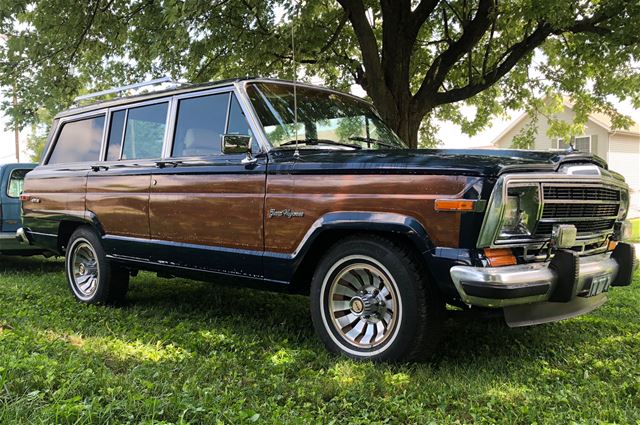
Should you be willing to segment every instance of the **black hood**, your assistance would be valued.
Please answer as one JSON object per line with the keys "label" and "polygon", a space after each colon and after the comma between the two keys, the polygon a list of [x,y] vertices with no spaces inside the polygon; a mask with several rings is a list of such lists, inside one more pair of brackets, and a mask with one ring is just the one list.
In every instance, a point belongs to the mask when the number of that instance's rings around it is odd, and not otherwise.
{"label": "black hood", "polygon": [[605,161],[594,155],[579,152],[516,150],[464,149],[376,150],[361,150],[363,151],[300,149],[300,156],[295,159],[293,150],[281,150],[277,149],[270,152],[271,164],[287,165],[290,171],[296,173],[355,173],[360,174],[385,173],[454,174],[477,176],[497,176],[505,172],[540,171],[556,171],[561,164],[570,163],[592,163],[607,169]]}

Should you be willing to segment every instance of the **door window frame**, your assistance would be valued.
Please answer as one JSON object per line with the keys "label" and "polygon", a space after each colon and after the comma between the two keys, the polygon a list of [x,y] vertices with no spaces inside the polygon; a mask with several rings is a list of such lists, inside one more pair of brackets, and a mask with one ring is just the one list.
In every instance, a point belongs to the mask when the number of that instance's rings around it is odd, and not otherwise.
{"label": "door window frame", "polygon": [[229,117],[229,110],[231,102],[231,95],[234,95],[234,91],[232,86],[226,86],[203,91],[191,92],[173,96],[174,103],[170,112],[171,117],[170,124],[170,129],[163,154],[163,159],[175,159],[179,158],[188,160],[193,159],[217,157],[224,154],[222,152],[210,154],[211,155],[172,156],[172,152],[175,141],[175,132],[177,125],[179,106],[179,101],[186,99],[204,97],[212,95],[226,94],[231,94],[227,100],[226,113],[224,127],[224,131],[226,131]]}
{"label": "door window frame", "polygon": [[[173,108],[174,101],[173,97],[164,97],[160,98],[155,98],[150,100],[133,103],[129,103],[108,108],[107,111],[107,121],[105,127],[105,131],[103,135],[103,145],[100,158],[100,162],[107,162],[113,164],[136,164],[147,161],[155,161],[164,159],[164,152],[167,142],[167,138],[171,119],[170,119]],[[158,104],[167,103],[167,111],[165,119],[165,127],[163,137],[163,144],[159,157],[151,158],[121,159],[124,148],[124,139],[126,132],[128,115],[130,109]],[[113,113],[123,110],[125,111],[124,124],[121,137],[120,150],[118,159],[106,161],[106,158],[109,134],[111,127],[112,117]]]}

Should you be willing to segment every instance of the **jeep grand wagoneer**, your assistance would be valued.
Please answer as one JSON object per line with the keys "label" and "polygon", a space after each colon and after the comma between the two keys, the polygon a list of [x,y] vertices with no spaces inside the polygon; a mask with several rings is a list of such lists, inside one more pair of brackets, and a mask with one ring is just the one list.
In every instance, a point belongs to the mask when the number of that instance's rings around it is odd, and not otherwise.
{"label": "jeep grand wagoneer", "polygon": [[632,246],[623,242],[628,204],[628,185],[598,157],[577,152],[411,150],[385,125],[370,105],[358,98],[323,88],[281,81],[243,79],[196,86],[191,85],[72,108],[56,116],[43,163],[27,176],[23,196],[24,220],[18,236],[29,243],[66,256],[66,275],[74,297],[85,303],[114,303],[125,298],[130,276],[140,269],[207,280],[220,278],[310,294],[312,320],[318,334],[330,350],[357,358],[410,359],[435,352],[447,304],[467,309],[486,308],[501,309],[509,326],[522,326],[553,321],[586,313],[605,303],[609,287],[629,285],[635,260]]}

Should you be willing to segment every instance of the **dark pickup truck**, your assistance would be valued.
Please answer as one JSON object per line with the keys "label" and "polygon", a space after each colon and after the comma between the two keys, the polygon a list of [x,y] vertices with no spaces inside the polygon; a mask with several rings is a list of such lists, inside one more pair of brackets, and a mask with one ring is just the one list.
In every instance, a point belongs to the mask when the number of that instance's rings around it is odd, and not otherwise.
{"label": "dark pickup truck", "polygon": [[140,270],[207,280],[218,279],[310,294],[312,323],[328,349],[360,359],[411,359],[437,351],[447,304],[465,309],[500,309],[511,326],[533,325],[585,314],[606,302],[609,287],[630,285],[635,256],[632,245],[624,242],[629,197],[627,184],[598,157],[578,152],[410,150],[382,121],[371,105],[355,97],[324,88],[282,81],[244,79],[201,85],[186,85],[171,90],[105,101],[64,111],[55,118],[43,163],[27,176],[23,195],[24,225],[17,233],[25,242],[66,256],[66,274],[72,293],[81,303],[121,302],[127,291],[130,276]]}

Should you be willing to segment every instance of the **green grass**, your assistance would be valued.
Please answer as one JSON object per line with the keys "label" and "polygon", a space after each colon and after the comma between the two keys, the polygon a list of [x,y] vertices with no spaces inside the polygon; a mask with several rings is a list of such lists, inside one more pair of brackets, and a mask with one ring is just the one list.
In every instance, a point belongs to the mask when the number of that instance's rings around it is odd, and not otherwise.
{"label": "green grass", "polygon": [[640,218],[636,218],[631,220],[630,219],[632,229],[630,241],[638,243],[640,243]]}
{"label": "green grass", "polygon": [[133,279],[129,305],[120,309],[76,304],[67,288],[59,260],[0,258],[0,423],[363,423],[571,423],[640,423],[640,275],[635,276],[635,286],[612,290],[610,303],[588,316],[531,328],[510,330],[499,321],[449,320],[441,355],[431,363],[394,365],[352,361],[328,354],[313,334],[306,298],[176,279],[164,280],[147,273]]}

